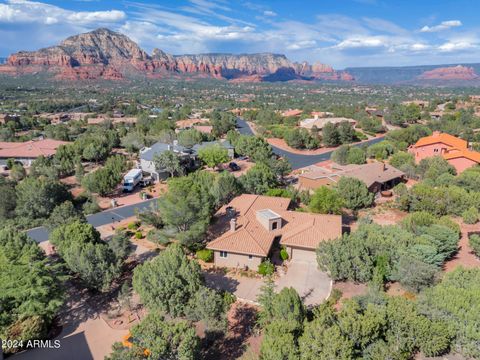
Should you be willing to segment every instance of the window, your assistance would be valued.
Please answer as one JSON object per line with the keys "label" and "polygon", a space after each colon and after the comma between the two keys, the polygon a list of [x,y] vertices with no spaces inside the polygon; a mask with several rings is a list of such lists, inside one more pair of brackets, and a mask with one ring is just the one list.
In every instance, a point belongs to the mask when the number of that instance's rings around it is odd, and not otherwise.
{"label": "window", "polygon": [[272,230],[276,230],[278,225],[278,223],[277,222],[273,222],[272,225]]}
{"label": "window", "polygon": [[434,149],[434,152],[438,152],[440,150],[438,149]]}
{"label": "window", "polygon": [[227,258],[228,254],[226,251],[220,251],[220,258]]}
{"label": "window", "polygon": [[249,255],[248,258],[250,260],[254,259],[253,258],[253,255]]}

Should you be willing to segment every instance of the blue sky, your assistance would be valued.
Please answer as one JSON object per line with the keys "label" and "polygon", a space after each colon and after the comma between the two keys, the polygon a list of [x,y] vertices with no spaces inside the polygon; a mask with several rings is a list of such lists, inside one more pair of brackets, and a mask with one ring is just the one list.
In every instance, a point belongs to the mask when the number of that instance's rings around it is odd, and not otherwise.
{"label": "blue sky", "polygon": [[102,0],[48,0],[35,2],[26,0],[0,0],[0,57],[19,50],[32,50],[56,44],[67,36],[101,27],[106,27],[124,33],[136,41],[149,52],[156,47],[173,54],[209,52],[230,52],[237,53],[272,52],[286,54],[291,60],[328,63],[337,68],[351,66],[387,66],[429,64],[451,64],[467,62],[480,62],[480,25],[478,21],[480,9],[480,0],[331,0],[291,1],[283,0],[271,1],[249,0],[159,0],[155,1],[139,0],[122,1]]}

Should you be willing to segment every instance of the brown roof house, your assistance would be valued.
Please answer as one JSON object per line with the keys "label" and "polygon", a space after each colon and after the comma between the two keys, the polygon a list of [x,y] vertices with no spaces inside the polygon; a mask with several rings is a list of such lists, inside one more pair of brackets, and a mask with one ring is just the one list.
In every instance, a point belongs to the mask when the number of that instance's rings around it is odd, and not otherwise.
{"label": "brown roof house", "polygon": [[12,158],[22,163],[27,166],[30,166],[33,161],[40,156],[49,157],[55,155],[56,151],[59,146],[68,144],[68,142],[49,139],[43,139],[39,140],[32,140],[24,142],[0,142],[0,163],[5,163],[7,159]]}
{"label": "brown roof house", "polygon": [[342,233],[342,226],[341,215],[323,215],[292,211],[288,210],[291,199],[248,194],[243,194],[233,199],[229,204],[222,207],[215,215],[216,220],[212,228],[212,232],[216,238],[207,244],[207,248],[214,251],[214,261],[216,266],[257,269],[261,262],[270,256],[273,248],[279,245],[284,245],[289,253],[290,259],[304,261],[316,261],[315,250],[320,242],[338,238]]}
{"label": "brown roof house", "polygon": [[364,182],[370,191],[375,193],[389,189],[396,185],[403,180],[405,174],[401,171],[390,165],[380,162],[376,162],[362,165],[348,165],[344,166],[335,164],[330,168],[314,166],[310,167],[309,171],[299,175],[299,188],[306,190],[314,190],[322,185],[329,186],[336,184],[342,177],[351,177],[356,178]]}

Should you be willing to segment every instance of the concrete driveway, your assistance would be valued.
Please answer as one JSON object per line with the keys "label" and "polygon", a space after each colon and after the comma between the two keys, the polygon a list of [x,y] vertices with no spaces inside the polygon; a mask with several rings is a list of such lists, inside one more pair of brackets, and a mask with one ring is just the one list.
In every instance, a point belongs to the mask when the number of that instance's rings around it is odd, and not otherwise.
{"label": "concrete driveway", "polygon": [[329,296],[332,288],[332,281],[327,274],[319,270],[316,261],[309,261],[293,260],[289,263],[287,272],[276,281],[277,291],[279,291],[285,287],[292,287],[297,290],[297,291],[307,306],[320,304]]}
{"label": "concrete driveway", "polygon": [[[318,270],[316,261],[303,261],[297,260],[289,263],[287,272],[279,277],[275,283],[277,292],[286,287],[293,287],[300,295],[307,306],[320,304],[329,296],[332,288],[332,282],[326,273]],[[257,298],[264,283],[264,279],[258,278],[238,277],[234,277],[220,273],[209,273],[205,272],[204,275],[207,286],[219,290],[224,290],[233,293],[239,299],[253,303],[257,303]]]}

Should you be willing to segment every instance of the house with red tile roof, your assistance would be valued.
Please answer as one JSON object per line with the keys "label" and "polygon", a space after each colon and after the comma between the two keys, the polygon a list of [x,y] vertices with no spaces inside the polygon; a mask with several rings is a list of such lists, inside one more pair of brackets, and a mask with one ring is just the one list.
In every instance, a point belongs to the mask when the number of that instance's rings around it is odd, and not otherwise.
{"label": "house with red tile roof", "polygon": [[468,149],[468,142],[464,140],[446,133],[441,133],[436,131],[430,136],[424,137],[420,139],[413,145],[409,148],[409,152],[413,154],[417,163],[421,161],[422,159],[434,156],[441,156],[451,164],[457,171],[459,173],[472,166],[480,164],[480,153]]}
{"label": "house with red tile roof", "polygon": [[49,139],[42,139],[40,140],[32,140],[24,142],[0,142],[0,162],[5,163],[7,159],[13,158],[17,161],[22,162],[25,166],[30,166],[33,161],[40,156],[44,156],[46,157],[53,156],[56,152],[57,148],[62,145],[68,144],[68,142]]}
{"label": "house with red tile roof", "polygon": [[291,199],[248,194],[244,194],[235,198],[216,213],[214,225],[211,230],[214,239],[208,243],[207,248],[214,251],[214,261],[216,266],[225,267],[247,268],[256,270],[262,261],[271,256],[272,250],[277,246],[285,246],[291,259],[311,261],[316,261],[315,250],[320,242],[334,239],[342,236],[342,221],[340,215],[322,215],[288,210]]}

